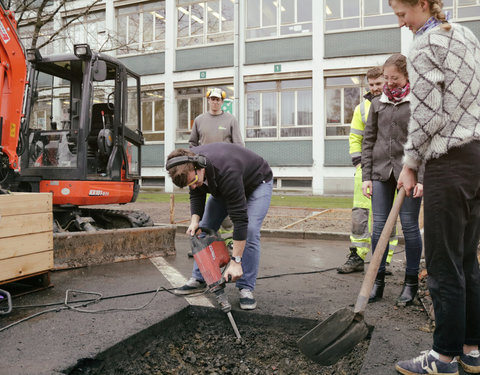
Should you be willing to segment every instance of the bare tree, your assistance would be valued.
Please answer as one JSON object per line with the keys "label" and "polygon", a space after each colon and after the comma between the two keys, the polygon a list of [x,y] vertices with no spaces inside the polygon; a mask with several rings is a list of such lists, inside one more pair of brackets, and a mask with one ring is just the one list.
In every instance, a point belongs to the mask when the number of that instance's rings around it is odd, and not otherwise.
{"label": "bare tree", "polygon": [[[34,28],[28,36],[31,42],[28,48],[42,48],[56,39],[70,26],[70,24],[76,21],[81,17],[89,13],[94,6],[103,0],[91,0],[87,6],[83,8],[83,12],[77,12],[73,15],[57,29],[53,29],[53,22],[55,18],[60,11],[67,11],[67,4],[73,2],[70,0],[14,0],[12,10],[14,11],[19,27],[19,31],[26,27]],[[50,31],[47,36],[43,32],[44,36],[39,44],[39,39],[42,34],[42,28],[44,31],[47,27]]]}

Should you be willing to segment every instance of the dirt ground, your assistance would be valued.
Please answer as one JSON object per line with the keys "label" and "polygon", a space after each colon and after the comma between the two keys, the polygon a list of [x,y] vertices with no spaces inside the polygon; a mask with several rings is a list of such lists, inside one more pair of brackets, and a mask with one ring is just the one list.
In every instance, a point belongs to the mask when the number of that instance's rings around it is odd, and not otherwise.
{"label": "dirt ground", "polygon": [[[278,229],[308,231],[325,231],[339,233],[349,233],[351,230],[351,209],[313,209],[301,208],[279,207],[270,207],[262,227],[265,229]],[[118,208],[126,208],[134,210],[140,210],[150,215],[155,223],[164,224],[170,223],[170,203],[158,203],[136,202]],[[175,224],[188,224],[190,217],[189,203],[174,203],[173,220]]]}

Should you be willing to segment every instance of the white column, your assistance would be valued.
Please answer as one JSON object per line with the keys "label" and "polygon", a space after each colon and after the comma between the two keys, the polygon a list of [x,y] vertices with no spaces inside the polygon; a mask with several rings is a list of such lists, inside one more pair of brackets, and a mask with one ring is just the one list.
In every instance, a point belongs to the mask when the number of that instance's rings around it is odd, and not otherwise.
{"label": "white column", "polygon": [[[115,16],[113,0],[105,0],[105,31],[107,34],[108,41],[106,47],[107,49],[111,49],[115,43],[113,42],[111,38],[114,38],[116,34],[116,24],[115,26],[116,18]],[[117,50],[113,49],[109,54],[115,55],[117,54]]]}
{"label": "white column", "polygon": [[[164,157],[166,161],[168,155],[175,149],[176,117],[176,107],[173,83],[173,74],[175,67],[175,47],[176,43],[175,39],[176,11],[175,1],[169,0],[165,1],[166,7],[166,23],[165,46],[165,86],[164,90],[165,100],[165,107],[164,120],[165,126]],[[174,186],[166,170],[164,170],[165,182],[165,192],[173,192]]]}
{"label": "white column", "polygon": [[237,119],[243,139],[245,140],[245,99],[243,77],[243,70],[245,58],[244,54],[245,48],[245,36],[244,32],[245,28],[243,27],[245,18],[245,3],[240,0],[235,0],[234,11],[235,23],[234,30],[235,28],[234,41],[234,80],[235,102],[235,110],[234,114]]}
{"label": "white column", "polygon": [[312,155],[313,159],[312,172],[312,193],[315,195],[321,195],[324,191],[324,149],[325,133],[324,114],[325,110],[324,105],[324,77],[323,70],[324,44],[323,21],[324,8],[323,7],[323,1],[312,1],[312,21],[313,33],[312,40],[313,46],[312,67],[312,94],[313,106]]}
{"label": "white column", "polygon": [[413,34],[409,29],[405,27],[401,27],[401,53],[407,57],[413,40]]}

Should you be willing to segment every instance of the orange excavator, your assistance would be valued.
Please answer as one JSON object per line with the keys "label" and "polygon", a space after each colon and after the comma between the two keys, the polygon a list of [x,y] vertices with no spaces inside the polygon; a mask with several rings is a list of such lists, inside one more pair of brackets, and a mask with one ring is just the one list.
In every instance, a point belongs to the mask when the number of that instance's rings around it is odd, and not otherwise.
{"label": "orange excavator", "polygon": [[54,228],[58,231],[73,231],[121,228],[153,225],[152,221],[145,213],[134,211],[91,208],[95,205],[123,204],[135,201],[138,195],[141,166],[141,148],[143,137],[141,132],[140,77],[113,57],[92,51],[87,44],[75,44],[73,53],[43,57],[38,49],[27,50],[25,54],[16,30],[17,26],[13,15],[0,0],[0,90],[1,94],[0,115],[0,181],[3,189],[26,192],[51,192],[53,196]]}

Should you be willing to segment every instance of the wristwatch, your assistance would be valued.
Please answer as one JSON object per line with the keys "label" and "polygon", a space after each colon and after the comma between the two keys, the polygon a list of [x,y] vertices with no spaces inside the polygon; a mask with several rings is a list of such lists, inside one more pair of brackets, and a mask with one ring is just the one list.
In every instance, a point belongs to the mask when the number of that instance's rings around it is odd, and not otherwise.
{"label": "wristwatch", "polygon": [[231,260],[232,260],[236,263],[241,263],[242,259],[242,257],[240,256],[231,256]]}

